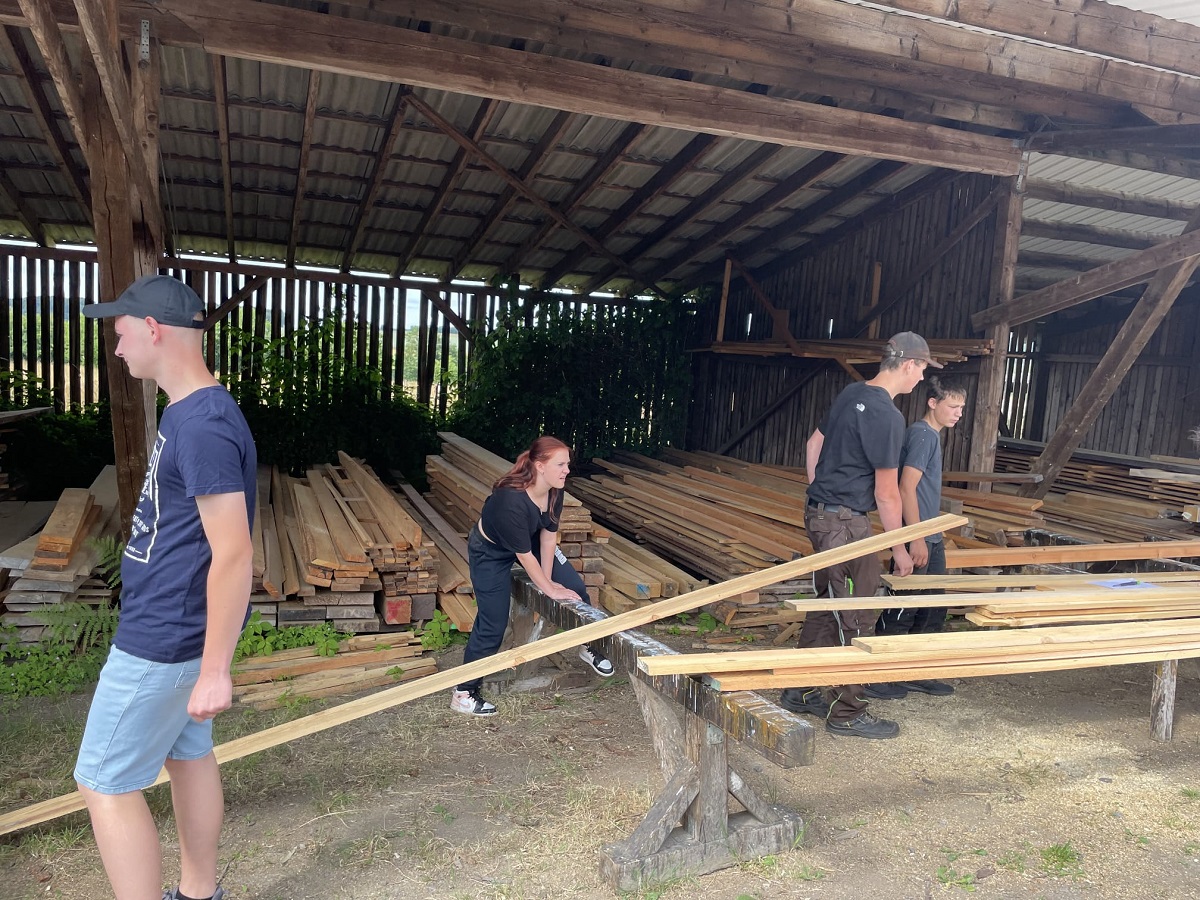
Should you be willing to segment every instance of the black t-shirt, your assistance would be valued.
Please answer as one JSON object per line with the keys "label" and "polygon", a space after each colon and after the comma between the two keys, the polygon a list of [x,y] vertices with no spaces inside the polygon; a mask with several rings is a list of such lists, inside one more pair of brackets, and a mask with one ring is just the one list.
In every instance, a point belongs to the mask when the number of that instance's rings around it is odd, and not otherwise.
{"label": "black t-shirt", "polygon": [[845,388],[837,398],[820,428],[824,441],[813,481],[808,490],[808,498],[813,501],[848,507],[856,511],[865,512],[875,509],[875,470],[880,469],[898,469],[905,431],[904,418],[885,389],[857,381]]}
{"label": "black t-shirt", "polygon": [[539,531],[557,532],[563,506],[564,491],[557,491],[553,506],[549,511],[543,513],[523,489],[512,487],[502,487],[493,491],[485,501],[481,516],[481,525],[486,537],[499,546],[516,554],[531,552]]}

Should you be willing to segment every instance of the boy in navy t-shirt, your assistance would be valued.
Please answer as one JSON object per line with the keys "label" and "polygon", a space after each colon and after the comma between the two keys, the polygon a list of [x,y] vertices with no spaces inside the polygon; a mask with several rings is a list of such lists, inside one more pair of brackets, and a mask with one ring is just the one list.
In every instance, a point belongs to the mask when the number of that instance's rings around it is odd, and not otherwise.
{"label": "boy in navy t-shirt", "polygon": [[75,772],[108,877],[118,897],[153,897],[162,890],[161,852],[155,824],[141,792],[154,783],[163,764],[169,773],[181,854],[180,886],[161,896],[186,900],[222,897],[216,878],[218,842],[223,818],[223,794],[212,742],[212,718],[232,703],[231,661],[248,610],[252,562],[251,528],[255,503],[256,454],[252,437],[237,404],[206,368],[202,353],[203,303],[191,288],[175,279],[156,275],[136,280],[116,301],[84,307],[85,316],[115,319],[116,351],[134,377],[153,379],[168,396],[122,561],[121,611],[118,629],[91,706]]}

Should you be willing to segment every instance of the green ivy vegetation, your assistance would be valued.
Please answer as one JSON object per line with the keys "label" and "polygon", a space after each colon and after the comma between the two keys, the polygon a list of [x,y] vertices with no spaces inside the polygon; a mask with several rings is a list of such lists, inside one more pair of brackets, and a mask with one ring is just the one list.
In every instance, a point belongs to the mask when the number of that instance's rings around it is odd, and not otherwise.
{"label": "green ivy vegetation", "polygon": [[448,418],[448,428],[511,459],[540,434],[552,434],[567,442],[581,459],[618,449],[652,451],[683,436],[691,378],[691,363],[687,348],[695,310],[678,299],[637,302],[625,306],[594,306],[577,318],[558,303],[527,307],[535,299],[518,297],[504,304],[492,332],[475,340],[469,379]]}
{"label": "green ivy vegetation", "polygon": [[334,321],[304,321],[298,330],[281,339],[256,338],[251,332],[228,330],[236,344],[241,368],[224,379],[244,414],[255,439],[259,461],[298,474],[313,464],[336,462],[338,449],[367,461],[383,476],[391,468],[399,469],[411,481],[423,486],[425,456],[438,450],[435,415],[396,388],[385,392],[379,372],[346,362],[336,350]]}
{"label": "green ivy vegetation", "polygon": [[327,622],[310,626],[278,628],[263,619],[259,611],[254,611],[244,629],[235,649],[234,662],[256,655],[269,655],[276,651],[301,647],[314,647],[319,656],[334,656],[341,640],[348,637]]}

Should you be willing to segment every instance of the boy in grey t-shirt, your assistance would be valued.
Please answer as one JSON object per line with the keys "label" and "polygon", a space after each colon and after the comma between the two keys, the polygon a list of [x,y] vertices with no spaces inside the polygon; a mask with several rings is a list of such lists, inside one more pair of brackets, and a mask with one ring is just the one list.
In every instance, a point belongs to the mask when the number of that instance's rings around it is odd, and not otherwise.
{"label": "boy in grey t-shirt", "polygon": [[[955,379],[932,376],[926,380],[928,395],[925,415],[907,428],[901,456],[899,482],[906,526],[940,515],[942,464],[941,431],[954,427],[962,415],[966,397],[965,386]],[[946,608],[898,608],[884,609],[876,625],[876,635],[932,633],[941,631],[945,620]],[[946,574],[946,563],[943,536],[939,533],[912,542],[909,548],[913,563],[913,574]],[[912,691],[942,696],[954,693],[951,685],[935,680],[917,680],[869,686],[867,693],[879,699],[899,698]]]}

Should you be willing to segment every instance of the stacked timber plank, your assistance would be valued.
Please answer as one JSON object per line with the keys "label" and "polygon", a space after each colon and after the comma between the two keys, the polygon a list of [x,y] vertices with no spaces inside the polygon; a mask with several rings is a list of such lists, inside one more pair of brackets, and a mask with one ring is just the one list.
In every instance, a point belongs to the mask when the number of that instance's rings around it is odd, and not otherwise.
{"label": "stacked timber plank", "polygon": [[251,657],[238,661],[233,668],[234,696],[236,700],[259,709],[272,709],[295,701],[333,696],[410,680],[437,671],[436,661],[423,654],[420,639],[411,631],[389,634],[359,635],[343,641],[333,656],[319,656],[312,647],[277,651],[271,654]]}
{"label": "stacked timber plank", "polygon": [[[755,341],[725,341],[715,342],[705,349],[709,352],[738,355],[767,356],[787,355],[802,358],[829,359],[852,365],[878,363],[883,358],[886,340],[868,339],[797,340],[788,341],[771,340]],[[972,356],[991,355],[993,342],[987,340],[951,339],[928,339],[931,355],[944,363],[961,362]]]}
{"label": "stacked timber plank", "polygon": [[45,631],[44,610],[67,604],[111,605],[113,593],[95,571],[101,555],[97,542],[99,538],[117,534],[118,505],[115,468],[110,466],[104,469],[88,489],[67,488],[54,506],[42,531],[0,553],[0,566],[9,572],[9,586],[5,593],[3,623],[17,627],[21,643],[35,643]]}
{"label": "stacked timber plank", "polygon": [[340,630],[355,633],[378,631],[382,625],[399,625],[430,618],[438,579],[436,551],[402,498],[385,486],[369,468],[343,453],[339,455],[340,466],[311,467],[301,479],[266,469],[260,470],[257,514],[254,535],[255,606],[269,621],[272,606],[279,626],[328,621]]}

